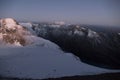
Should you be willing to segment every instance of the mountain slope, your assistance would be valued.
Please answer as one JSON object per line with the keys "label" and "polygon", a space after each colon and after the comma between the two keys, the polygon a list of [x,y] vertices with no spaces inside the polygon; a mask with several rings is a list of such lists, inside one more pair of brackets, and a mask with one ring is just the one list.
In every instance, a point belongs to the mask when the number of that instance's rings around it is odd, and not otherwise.
{"label": "mountain slope", "polygon": [[0,48],[0,75],[5,77],[9,77],[26,78],[39,79],[50,78],[54,78],[66,76],[84,75],[94,75],[102,73],[116,72],[120,72],[117,70],[111,70],[100,68],[86,64],[82,62],[81,61],[76,59],[72,54],[68,53],[64,53],[61,51],[48,48],[42,47],[22,47],[18,48]]}
{"label": "mountain slope", "polygon": [[41,25],[41,24],[37,26],[33,26],[33,29],[38,35],[39,36],[49,40],[59,45],[64,51],[71,52],[75,55],[79,57],[82,61],[96,66],[107,68],[116,69],[120,69],[120,37],[118,33],[112,32],[97,32],[92,30],[88,28],[83,27],[75,25],[66,25],[58,27],[54,27],[49,24],[45,25],[46,24]]}

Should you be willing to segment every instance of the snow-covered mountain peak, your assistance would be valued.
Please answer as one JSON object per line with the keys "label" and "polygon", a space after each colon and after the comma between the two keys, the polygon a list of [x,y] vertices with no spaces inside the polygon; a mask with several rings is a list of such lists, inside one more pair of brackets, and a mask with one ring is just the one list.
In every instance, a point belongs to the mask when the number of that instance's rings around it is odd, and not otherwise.
{"label": "snow-covered mountain peak", "polygon": [[89,29],[88,30],[88,37],[91,38],[98,38],[99,36],[100,35],[96,32]]}
{"label": "snow-covered mountain peak", "polygon": [[14,19],[10,18],[3,18],[5,19],[1,19],[0,22],[6,24],[12,24],[16,25],[17,23]]}
{"label": "snow-covered mountain peak", "polygon": [[0,21],[0,25],[3,27],[10,29],[15,29],[16,27],[16,25],[18,25],[16,21],[14,19],[10,18],[4,18],[6,19],[1,19]]}
{"label": "snow-covered mountain peak", "polygon": [[6,19],[1,19],[0,22],[0,34],[1,38],[0,39],[1,43],[4,43],[16,45],[19,43],[21,46],[24,45],[25,45],[25,41],[22,35],[26,33],[24,32],[26,32],[24,28],[18,24],[17,23],[14,19],[10,18],[4,18]]}
{"label": "snow-covered mountain peak", "polygon": [[30,45],[34,46],[32,45],[36,46],[40,46],[54,48],[59,48],[57,45],[49,41],[42,38],[38,37],[31,32],[30,29],[32,25],[30,24],[24,25],[26,26],[20,26],[22,25],[18,24],[18,22],[11,18],[7,18],[5,19],[1,19],[0,22],[0,45],[1,43],[0,47],[8,45],[11,46],[30,46]]}
{"label": "snow-covered mountain peak", "polygon": [[117,34],[120,35],[120,33]]}

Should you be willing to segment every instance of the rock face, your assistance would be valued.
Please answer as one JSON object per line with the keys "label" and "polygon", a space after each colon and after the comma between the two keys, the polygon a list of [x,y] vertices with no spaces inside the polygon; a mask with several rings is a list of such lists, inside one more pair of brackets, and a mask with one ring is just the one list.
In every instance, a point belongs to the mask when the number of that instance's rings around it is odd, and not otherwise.
{"label": "rock face", "polygon": [[26,34],[28,33],[26,29],[18,24],[14,19],[10,18],[5,18],[7,19],[1,19],[0,22],[0,27],[1,25],[0,30],[0,36],[1,36],[0,40],[4,42],[4,43],[13,44],[20,46],[22,46],[26,45],[26,42],[23,36],[21,35]]}
{"label": "rock face", "polygon": [[105,32],[107,33],[102,32],[98,32],[91,30],[91,29],[78,26],[73,25],[67,26],[56,27],[52,27],[48,25],[47,27],[45,26],[38,26],[34,27],[34,29],[39,36],[52,41],[59,45],[64,51],[72,52],[75,55],[79,57],[82,61],[87,63],[90,64],[101,67],[105,68],[116,69],[120,69],[120,35],[118,35],[118,33],[109,32],[111,33]]}

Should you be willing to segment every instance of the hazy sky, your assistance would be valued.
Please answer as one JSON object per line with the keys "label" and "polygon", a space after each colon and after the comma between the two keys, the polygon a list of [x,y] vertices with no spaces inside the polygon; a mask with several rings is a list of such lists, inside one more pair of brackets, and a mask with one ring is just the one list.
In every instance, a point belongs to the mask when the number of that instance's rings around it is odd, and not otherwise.
{"label": "hazy sky", "polygon": [[0,0],[0,18],[10,17],[14,18],[18,20],[31,21],[50,21],[48,22],[57,21],[64,21],[69,23],[73,23],[90,24],[95,24],[106,25],[110,25],[119,26],[120,24],[120,0]]}

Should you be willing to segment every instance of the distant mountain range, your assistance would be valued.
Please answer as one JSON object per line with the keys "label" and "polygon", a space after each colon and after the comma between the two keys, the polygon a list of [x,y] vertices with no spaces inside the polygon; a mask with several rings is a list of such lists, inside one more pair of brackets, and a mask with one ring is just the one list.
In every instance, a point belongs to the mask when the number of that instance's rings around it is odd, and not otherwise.
{"label": "distant mountain range", "polygon": [[36,25],[32,24],[33,25],[32,29],[36,32],[38,36],[42,37],[51,41],[59,45],[64,51],[71,52],[75,55],[79,57],[82,61],[87,63],[90,64],[101,67],[108,68],[116,69],[120,69],[120,37],[119,30],[115,29],[116,28],[110,29],[109,27],[107,28],[103,28],[103,25],[100,29],[100,25],[98,28],[94,26],[90,25],[91,26],[79,25],[60,25],[44,24],[40,24]]}

